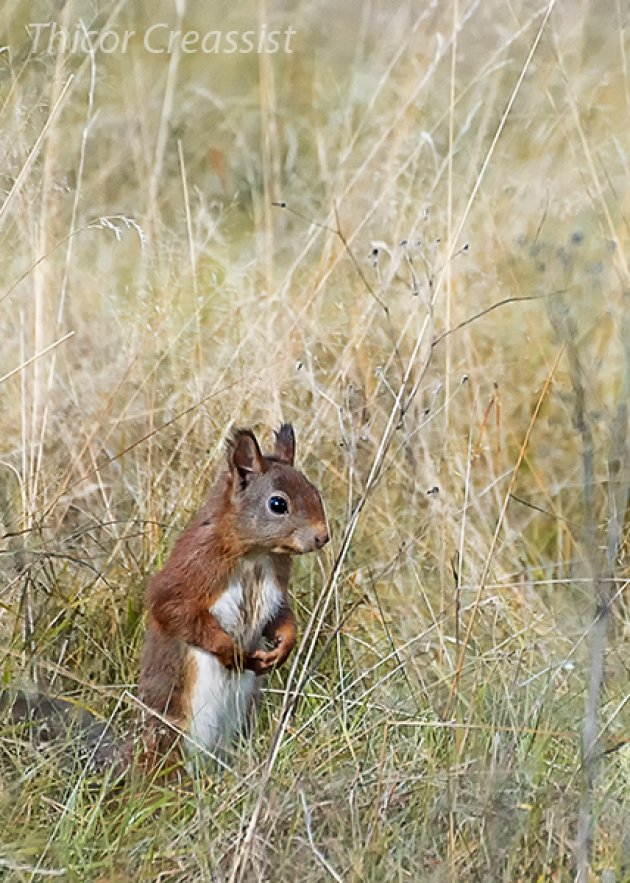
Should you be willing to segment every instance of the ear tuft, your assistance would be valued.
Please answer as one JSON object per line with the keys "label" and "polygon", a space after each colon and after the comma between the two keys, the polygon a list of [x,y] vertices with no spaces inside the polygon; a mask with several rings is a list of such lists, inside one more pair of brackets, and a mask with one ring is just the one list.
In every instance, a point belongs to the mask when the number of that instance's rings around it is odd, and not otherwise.
{"label": "ear tuft", "polygon": [[295,452],[295,437],[293,428],[290,423],[283,423],[279,430],[275,432],[276,439],[274,455],[279,460],[293,467]]}
{"label": "ear tuft", "polygon": [[244,487],[249,479],[253,474],[262,474],[265,470],[265,462],[254,434],[248,429],[235,429],[229,437],[227,445],[228,463],[231,470],[237,472]]}

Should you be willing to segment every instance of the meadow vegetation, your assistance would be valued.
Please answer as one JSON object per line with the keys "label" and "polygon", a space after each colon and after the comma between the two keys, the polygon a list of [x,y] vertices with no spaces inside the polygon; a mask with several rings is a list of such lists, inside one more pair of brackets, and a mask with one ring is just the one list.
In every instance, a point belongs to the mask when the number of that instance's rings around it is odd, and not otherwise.
{"label": "meadow vegetation", "polygon": [[[124,732],[133,717],[146,583],[203,499],[233,425],[252,426],[267,443],[281,419],[296,426],[298,466],[323,490],[334,538],[323,553],[296,561],[292,592],[303,639],[293,661],[269,680],[254,740],[238,745],[228,770],[207,769],[174,785],[134,778],[118,782],[68,759],[68,745],[37,745],[5,719],[0,724],[0,875],[9,880],[280,880],[429,881],[630,880],[629,606],[626,513],[630,472],[627,407],[630,377],[628,5],[621,0],[391,2],[165,2],[70,0],[53,8],[62,27],[133,30],[127,52],[34,51],[26,25],[52,19],[48,4],[5,0],[0,15],[0,626],[3,685],[35,684],[72,699]],[[183,31],[296,29],[289,53],[148,53],[141,36],[155,21]]]}

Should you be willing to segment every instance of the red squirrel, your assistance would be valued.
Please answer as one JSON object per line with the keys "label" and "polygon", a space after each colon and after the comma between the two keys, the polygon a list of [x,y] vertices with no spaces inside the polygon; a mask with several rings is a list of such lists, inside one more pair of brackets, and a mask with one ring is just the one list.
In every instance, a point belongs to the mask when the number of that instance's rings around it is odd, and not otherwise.
{"label": "red squirrel", "polygon": [[[329,541],[329,529],[320,493],[294,466],[295,440],[292,426],[284,423],[276,433],[274,453],[264,456],[252,431],[245,429],[234,430],[227,444],[227,466],[220,472],[200,512],[178,538],[166,565],[150,579],[146,599],[148,619],[139,680],[139,700],[158,714],[147,718],[145,742],[156,755],[161,755],[175,742],[178,730],[190,736],[188,748],[201,747],[211,751],[226,745],[246,723],[257,693],[257,679],[287,661],[296,641],[296,620],[287,595],[292,556],[320,549]],[[164,725],[164,720],[175,725],[176,730]]]}

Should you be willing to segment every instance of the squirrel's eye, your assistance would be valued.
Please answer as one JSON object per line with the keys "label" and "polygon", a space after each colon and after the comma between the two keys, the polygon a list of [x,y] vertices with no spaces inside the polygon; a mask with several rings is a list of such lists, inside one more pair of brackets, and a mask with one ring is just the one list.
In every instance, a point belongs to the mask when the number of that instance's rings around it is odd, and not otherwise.
{"label": "squirrel's eye", "polygon": [[276,515],[285,515],[288,511],[288,505],[286,500],[282,497],[278,495],[275,495],[270,497],[267,504],[270,511],[271,512]]}

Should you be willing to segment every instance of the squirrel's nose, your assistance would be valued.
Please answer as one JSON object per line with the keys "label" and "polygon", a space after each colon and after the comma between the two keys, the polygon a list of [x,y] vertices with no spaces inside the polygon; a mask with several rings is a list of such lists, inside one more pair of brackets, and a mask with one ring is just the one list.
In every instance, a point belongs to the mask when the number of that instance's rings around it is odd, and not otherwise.
{"label": "squirrel's nose", "polygon": [[316,548],[320,549],[329,542],[330,537],[327,529],[317,534],[314,539]]}

